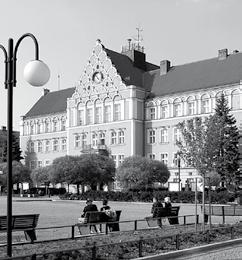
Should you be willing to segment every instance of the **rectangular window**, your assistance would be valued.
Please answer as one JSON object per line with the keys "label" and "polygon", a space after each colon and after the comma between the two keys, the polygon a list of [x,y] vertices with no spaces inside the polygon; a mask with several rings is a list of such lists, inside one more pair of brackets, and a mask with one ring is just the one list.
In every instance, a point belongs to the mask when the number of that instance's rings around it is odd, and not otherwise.
{"label": "rectangular window", "polygon": [[99,141],[100,145],[105,145],[105,133],[100,133],[99,136]]}
{"label": "rectangular window", "polygon": [[84,125],[84,110],[80,110],[78,111],[79,117],[79,125]]}
{"label": "rectangular window", "polygon": [[105,106],[104,111],[104,116],[105,122],[111,122],[111,106],[109,105],[107,106]]}
{"label": "rectangular window", "polygon": [[62,145],[61,143],[62,150],[66,150],[66,139],[62,139]]}
{"label": "rectangular window", "polygon": [[36,168],[36,161],[30,161],[30,169],[32,170]]}
{"label": "rectangular window", "polygon": [[118,155],[118,164],[119,166],[123,163],[124,159],[124,155]]}
{"label": "rectangular window", "polygon": [[85,148],[87,145],[87,135],[86,134],[82,134],[81,138],[83,139],[81,139],[82,143],[82,148]]}
{"label": "rectangular window", "polygon": [[53,124],[53,132],[56,132],[58,130],[58,126],[57,121],[54,121]]}
{"label": "rectangular window", "polygon": [[31,153],[35,152],[34,143],[35,142],[30,142],[29,144],[29,148]]}
{"label": "rectangular window", "polygon": [[102,114],[102,108],[100,107],[96,107],[95,110],[95,123],[101,123],[102,121],[102,116],[101,118]]}
{"label": "rectangular window", "polygon": [[80,137],[81,136],[77,135],[75,137],[75,146],[76,148],[80,147]]}
{"label": "rectangular window", "polygon": [[161,118],[168,118],[168,106],[166,105],[167,106],[162,106],[161,109]]}
{"label": "rectangular window", "polygon": [[37,148],[38,152],[42,152],[42,142],[40,140],[38,143],[38,150]]}
{"label": "rectangular window", "polygon": [[175,127],[174,130],[174,142],[181,141],[181,130],[179,128]]}
{"label": "rectangular window", "polygon": [[30,134],[34,134],[34,125],[30,125]]}
{"label": "rectangular window", "polygon": [[117,143],[117,136],[116,132],[112,131],[111,134],[111,144],[114,145]]}
{"label": "rectangular window", "polygon": [[37,134],[40,134],[40,129],[41,125],[39,124],[37,124]]}
{"label": "rectangular window", "polygon": [[118,133],[118,142],[119,144],[123,144],[124,142],[124,131],[122,130],[121,129]]}
{"label": "rectangular window", "polygon": [[156,135],[155,130],[152,130],[152,129],[148,131],[148,142],[151,144],[155,143],[155,133]]}
{"label": "rectangular window", "polygon": [[168,132],[167,128],[162,128],[161,131],[161,143],[168,143]]}
{"label": "rectangular window", "polygon": [[149,154],[148,158],[154,160],[155,160],[155,154]]}
{"label": "rectangular window", "polygon": [[46,133],[50,132],[50,123],[49,122],[45,122],[45,131]]}
{"label": "rectangular window", "polygon": [[92,108],[88,108],[87,111],[87,124],[92,124],[93,122],[93,109]]}
{"label": "rectangular window", "polygon": [[53,151],[58,151],[58,140],[54,140],[53,143]]}
{"label": "rectangular window", "polygon": [[117,121],[121,120],[121,104],[114,104],[114,121]]}
{"label": "rectangular window", "polygon": [[149,108],[149,116],[150,120],[152,120],[156,119],[156,109],[154,107],[150,107],[152,108]]}
{"label": "rectangular window", "polygon": [[50,164],[50,160],[46,160],[45,162],[45,166],[49,166]]}
{"label": "rectangular window", "polygon": [[42,167],[42,161],[38,161],[37,163],[37,167],[40,168]]}
{"label": "rectangular window", "polygon": [[50,141],[48,139],[45,144],[45,151],[48,152],[50,151]]}
{"label": "rectangular window", "polygon": [[66,121],[65,120],[61,120],[61,131],[65,131],[66,129]]}
{"label": "rectangular window", "polygon": [[168,165],[168,153],[161,153],[161,162],[165,164],[166,165]]}
{"label": "rectangular window", "polygon": [[98,138],[96,133],[93,133],[92,136],[92,145],[93,147],[97,147],[98,142]]}
{"label": "rectangular window", "polygon": [[113,155],[111,156],[114,162],[116,167],[118,167],[117,162],[117,156],[115,155]]}

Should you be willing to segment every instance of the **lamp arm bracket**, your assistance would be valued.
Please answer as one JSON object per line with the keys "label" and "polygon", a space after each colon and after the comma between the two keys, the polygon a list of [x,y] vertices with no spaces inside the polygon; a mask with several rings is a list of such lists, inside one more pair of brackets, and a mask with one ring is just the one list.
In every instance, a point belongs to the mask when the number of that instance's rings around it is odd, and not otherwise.
{"label": "lamp arm bracket", "polygon": [[4,85],[5,83],[5,87],[7,90],[7,61],[8,57],[7,52],[4,46],[2,45],[0,45],[0,50],[1,48],[4,54],[5,59],[4,63],[5,61],[5,80]]}
{"label": "lamp arm bracket", "polygon": [[14,74],[13,85],[16,86],[16,68],[17,54],[18,48],[20,44],[24,38],[29,37],[34,41],[35,47],[35,60],[39,60],[39,49],[38,42],[36,38],[33,34],[29,33],[25,33],[27,34],[22,35],[16,43],[13,56],[13,62],[14,66],[13,68]]}

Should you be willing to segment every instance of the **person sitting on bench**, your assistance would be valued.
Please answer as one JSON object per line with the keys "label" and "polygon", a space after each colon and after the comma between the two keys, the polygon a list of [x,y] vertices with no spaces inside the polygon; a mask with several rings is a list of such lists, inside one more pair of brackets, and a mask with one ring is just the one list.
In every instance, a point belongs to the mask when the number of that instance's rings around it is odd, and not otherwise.
{"label": "person sitting on bench", "polygon": [[[94,203],[93,205],[93,200],[91,199],[87,199],[86,204],[88,205],[84,207],[83,212],[81,216],[81,218],[79,218],[80,223],[81,222],[84,222],[86,212],[94,211],[98,211],[98,209],[96,205]],[[97,234],[99,231],[96,226],[97,225],[91,225],[89,226],[90,230],[90,233],[93,233],[92,228],[92,226]]]}

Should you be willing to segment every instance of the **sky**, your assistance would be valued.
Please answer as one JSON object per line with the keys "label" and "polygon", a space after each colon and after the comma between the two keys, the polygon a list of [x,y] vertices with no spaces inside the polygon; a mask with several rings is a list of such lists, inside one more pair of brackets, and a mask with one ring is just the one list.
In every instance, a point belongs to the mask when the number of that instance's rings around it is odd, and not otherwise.
{"label": "sky", "polygon": [[[236,50],[242,51],[242,27],[241,16],[242,0],[87,0],[0,0],[1,11],[0,20],[0,43],[8,50],[8,39],[13,38],[15,42],[25,33],[33,33],[38,40],[40,52],[40,59],[50,67],[51,77],[49,81],[44,87],[51,91],[55,91],[75,86],[79,79],[88,61],[97,39],[101,39],[104,46],[117,52],[121,52],[121,46],[127,44],[127,38],[137,38],[137,28],[142,28],[142,43],[145,49],[146,61],[159,65],[161,60],[170,60],[173,66],[216,57],[219,49],[228,48],[229,52]],[[17,85],[14,89],[14,103],[13,122],[14,130],[19,130],[20,117],[25,115],[41,96],[43,92],[43,87],[38,88],[30,86],[23,78],[24,66],[34,58],[35,51],[33,42],[30,38],[26,38],[20,44],[17,55]],[[7,126],[7,91],[4,87],[4,57],[3,52],[0,56],[1,63],[0,68],[0,126]]]}

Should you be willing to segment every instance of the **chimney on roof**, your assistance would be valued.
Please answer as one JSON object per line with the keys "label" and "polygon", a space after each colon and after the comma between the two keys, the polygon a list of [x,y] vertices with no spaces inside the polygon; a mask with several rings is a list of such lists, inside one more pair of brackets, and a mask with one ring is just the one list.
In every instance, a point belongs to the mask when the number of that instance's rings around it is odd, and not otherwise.
{"label": "chimney on roof", "polygon": [[218,51],[218,60],[225,60],[227,58],[228,54],[228,49],[226,48],[224,49],[222,49]]}
{"label": "chimney on roof", "polygon": [[132,40],[130,39],[128,39],[128,45],[126,46],[122,46],[122,49],[121,54],[128,56],[132,61],[135,67],[136,67],[145,71],[146,71],[146,56],[144,52],[144,47],[136,44],[137,43],[132,43]]}
{"label": "chimney on roof", "polygon": [[169,60],[162,60],[160,63],[160,76],[167,74],[168,71],[170,70],[171,64]]}
{"label": "chimney on roof", "polygon": [[43,91],[43,96],[47,95],[50,91],[49,89],[44,88]]}

